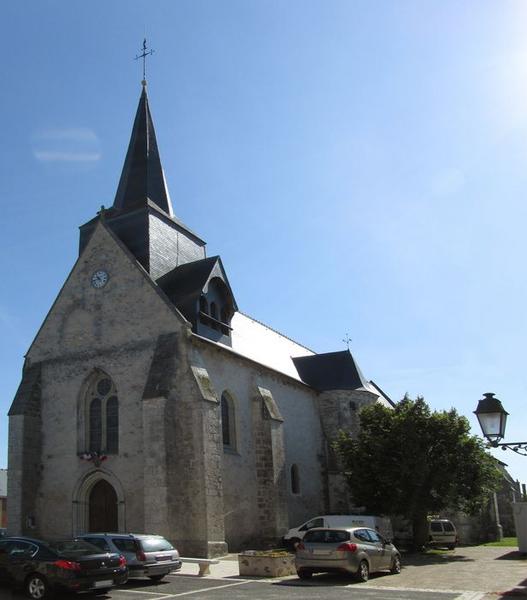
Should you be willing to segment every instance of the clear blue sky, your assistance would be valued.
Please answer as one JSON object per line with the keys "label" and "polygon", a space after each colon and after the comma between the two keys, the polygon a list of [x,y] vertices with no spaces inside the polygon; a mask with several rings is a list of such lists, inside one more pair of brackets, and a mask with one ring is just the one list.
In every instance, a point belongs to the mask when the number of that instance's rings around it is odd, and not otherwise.
{"label": "clear blue sky", "polygon": [[[79,225],[93,217],[101,204],[112,205],[140,92],[141,67],[133,58],[139,51],[145,31],[155,52],[148,65],[149,94],[160,150],[176,214],[208,242],[208,255],[221,254],[240,309],[319,352],[343,349],[346,332],[362,370],[394,399],[422,394],[434,409],[456,408],[476,425],[472,413],[483,392],[496,392],[510,413],[507,440],[526,440],[527,373],[524,365],[527,334],[526,222],[527,163],[527,3],[520,1],[320,0],[18,1],[2,5],[2,53],[0,175],[1,220],[0,371],[0,467],[7,466],[7,412],[20,379],[23,356],[76,258]],[[527,482],[527,459],[499,451],[497,456],[508,463],[513,476]]]}

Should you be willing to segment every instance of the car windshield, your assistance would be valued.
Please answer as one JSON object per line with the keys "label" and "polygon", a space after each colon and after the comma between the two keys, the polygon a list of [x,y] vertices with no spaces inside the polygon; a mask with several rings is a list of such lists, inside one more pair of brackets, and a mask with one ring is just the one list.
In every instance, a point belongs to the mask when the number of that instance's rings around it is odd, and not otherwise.
{"label": "car windshield", "polygon": [[100,554],[101,550],[95,546],[83,540],[62,540],[62,541],[49,542],[49,547],[51,548],[61,555],[70,557],[77,556],[83,556],[93,554]]}
{"label": "car windshield", "polygon": [[448,521],[447,521],[443,523],[444,532],[445,531],[453,532],[454,531],[454,527],[452,523]]}
{"label": "car windshield", "polygon": [[350,532],[343,530],[310,530],[304,537],[304,541],[310,543],[326,543],[330,544],[346,542],[350,539]]}
{"label": "car windshield", "polygon": [[173,550],[173,546],[165,539],[161,537],[153,537],[149,538],[143,538],[140,540],[144,551],[147,552],[153,552]]}

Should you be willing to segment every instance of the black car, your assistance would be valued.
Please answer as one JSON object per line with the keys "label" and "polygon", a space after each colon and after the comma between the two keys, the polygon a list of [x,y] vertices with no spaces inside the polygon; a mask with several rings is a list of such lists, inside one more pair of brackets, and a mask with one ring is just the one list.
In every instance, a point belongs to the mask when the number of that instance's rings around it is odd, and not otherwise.
{"label": "black car", "polygon": [[0,539],[0,580],[6,581],[16,587],[22,587],[28,597],[34,600],[42,600],[48,597],[51,592],[60,590],[73,592],[90,591],[96,594],[104,593],[114,586],[126,583],[128,575],[125,557],[116,553],[102,553],[98,548],[81,540],[70,540],[51,542],[22,537],[9,537]]}

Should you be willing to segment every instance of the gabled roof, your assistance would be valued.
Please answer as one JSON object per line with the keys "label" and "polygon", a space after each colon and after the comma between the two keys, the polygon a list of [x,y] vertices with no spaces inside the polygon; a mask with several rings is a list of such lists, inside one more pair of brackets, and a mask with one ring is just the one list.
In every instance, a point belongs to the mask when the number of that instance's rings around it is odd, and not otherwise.
{"label": "gabled roof", "polygon": [[319,391],[336,390],[350,390],[362,388],[368,389],[368,382],[364,377],[349,350],[322,354],[316,354],[311,356],[297,357],[292,358],[302,381]]}
{"label": "gabled roof", "polygon": [[207,286],[209,280],[216,276],[221,275],[221,278],[225,283],[232,299],[234,310],[237,310],[236,302],[220,258],[218,255],[200,260],[182,264],[166,274],[159,278],[156,282],[159,286],[177,307],[186,315],[186,309],[192,310],[192,306],[199,298],[202,292]]}
{"label": "gabled roof", "polygon": [[154,202],[159,208],[170,216],[174,215],[160,159],[153,122],[150,111],[146,89],[146,82],[144,82],[138,106],[128,149],[113,206],[120,210],[127,210],[146,205],[148,199]]}

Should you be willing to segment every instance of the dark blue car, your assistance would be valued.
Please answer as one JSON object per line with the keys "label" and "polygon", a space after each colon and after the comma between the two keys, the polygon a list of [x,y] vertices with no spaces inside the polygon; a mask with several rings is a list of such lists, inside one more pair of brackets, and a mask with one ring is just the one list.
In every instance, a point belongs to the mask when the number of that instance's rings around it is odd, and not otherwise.
{"label": "dark blue car", "polygon": [[128,572],[125,557],[116,553],[103,553],[95,546],[80,540],[70,540],[51,542],[22,537],[10,537],[0,539],[0,579],[15,587],[22,588],[31,600],[45,600],[52,592],[62,590],[71,592],[90,591],[96,594],[106,593],[112,587],[125,583],[128,577]]}

